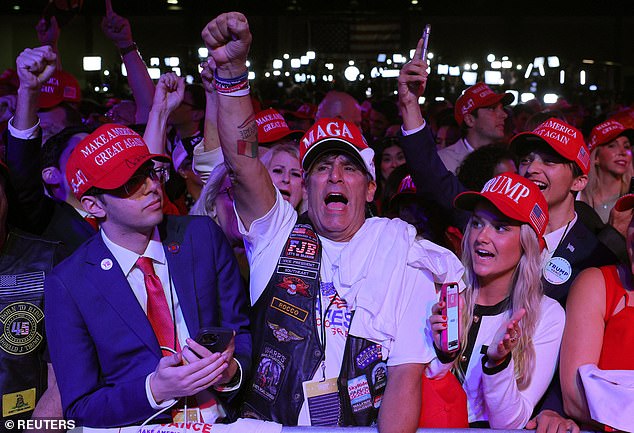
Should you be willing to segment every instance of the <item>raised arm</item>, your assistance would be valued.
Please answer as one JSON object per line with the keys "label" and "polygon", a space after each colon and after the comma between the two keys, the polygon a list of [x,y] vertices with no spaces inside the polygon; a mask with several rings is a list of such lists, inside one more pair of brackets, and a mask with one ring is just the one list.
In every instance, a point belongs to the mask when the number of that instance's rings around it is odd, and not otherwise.
{"label": "raised arm", "polygon": [[55,16],[51,16],[48,21],[44,16],[40,19],[35,27],[39,42],[42,46],[46,45],[50,46],[57,57],[56,60],[56,70],[62,70],[61,59],[59,54],[58,43],[61,32]]}
{"label": "raised arm", "polygon": [[454,174],[446,169],[436,150],[436,144],[433,138],[429,127],[424,122],[417,99],[424,93],[427,77],[427,63],[419,57],[422,46],[422,38],[418,44],[413,59],[402,68],[398,80],[399,105],[403,116],[403,130],[408,131],[419,131],[401,137],[401,146],[405,154],[406,161],[417,189],[417,195],[432,199],[442,207],[453,219],[452,223],[463,230],[469,218],[469,212],[454,209],[453,200],[460,193],[466,190]]}
{"label": "raised arm", "polygon": [[55,73],[57,56],[50,46],[46,45],[32,49],[28,48],[19,55],[16,61],[16,66],[18,75],[20,82],[16,104],[16,109],[12,124],[17,130],[26,130],[36,125],[38,121],[37,113],[38,109],[38,102],[41,86]]}
{"label": "raised arm", "polygon": [[234,190],[236,209],[245,227],[249,229],[252,222],[267,213],[275,203],[275,189],[266,169],[257,157],[257,127],[250,97],[244,86],[247,73],[246,60],[252,38],[246,18],[241,13],[231,12],[219,16],[207,24],[203,30],[202,37],[216,65],[216,88],[218,92],[218,129],[225,162],[229,170]]}
{"label": "raised arm", "polygon": [[154,85],[150,77],[145,64],[133,39],[130,23],[127,19],[115,13],[112,8],[111,0],[106,0],[106,15],[103,19],[101,24],[102,30],[106,37],[112,41],[119,51],[127,72],[128,83],[131,89],[136,105],[136,112],[135,119],[136,123],[146,123],[152,106],[154,90]]}
{"label": "raised arm", "polygon": [[169,116],[181,103],[183,99],[185,86],[184,79],[179,77],[174,73],[168,73],[161,76],[157,84],[152,106],[148,119],[144,135],[144,139],[151,153],[166,154],[166,148],[165,142],[166,138],[167,123]]}

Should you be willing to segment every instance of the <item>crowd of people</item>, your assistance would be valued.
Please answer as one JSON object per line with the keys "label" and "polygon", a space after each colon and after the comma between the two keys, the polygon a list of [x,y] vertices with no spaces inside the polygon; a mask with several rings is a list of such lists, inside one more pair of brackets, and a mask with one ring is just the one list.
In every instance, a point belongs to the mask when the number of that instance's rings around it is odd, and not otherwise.
{"label": "crowd of people", "polygon": [[[57,41],[61,34],[54,17],[36,27],[41,46],[23,49],[13,70],[3,74],[3,151],[0,166],[0,322],[0,385],[3,419],[73,419],[79,427],[110,428],[153,422],[231,422],[239,418],[253,418],[291,426],[377,426],[381,432],[413,432],[417,427],[452,428],[536,429],[541,433],[634,430],[631,351],[634,278],[633,108],[616,111],[589,129],[562,111],[534,103],[514,106],[511,93],[497,93],[482,82],[467,88],[454,104],[419,105],[429,74],[419,40],[413,59],[400,70],[396,99],[359,101],[344,91],[332,90],[320,98],[265,106],[252,95],[246,62],[252,38],[246,17],[237,12],[222,14],[205,25],[201,37],[210,54],[195,85],[170,72],[152,81],[132,36],[129,22],[108,7],[101,28],[117,48],[127,69],[132,98],[112,101],[106,113],[82,101],[79,82],[63,69]],[[230,330],[227,344],[214,351],[199,338],[205,330],[217,337]],[[449,317],[445,287],[458,285],[457,321]],[[451,327],[458,333],[456,348],[445,344]]]}

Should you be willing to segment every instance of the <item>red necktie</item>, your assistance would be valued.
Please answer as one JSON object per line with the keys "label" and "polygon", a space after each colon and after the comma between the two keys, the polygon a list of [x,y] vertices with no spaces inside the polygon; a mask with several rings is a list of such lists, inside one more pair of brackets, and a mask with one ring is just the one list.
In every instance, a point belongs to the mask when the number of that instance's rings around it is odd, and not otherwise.
{"label": "red necktie", "polygon": [[[175,339],[174,324],[161,282],[154,270],[153,263],[151,258],[142,256],[137,260],[136,265],[143,273],[147,294],[147,316],[156,336],[160,346],[167,347],[180,351],[180,347],[178,343]],[[162,349],[163,355],[168,356],[173,353]]]}
{"label": "red necktie", "polygon": [[96,218],[92,216],[87,216],[83,218],[85,219],[85,221],[89,223],[94,230],[98,232],[99,228],[98,222]]}

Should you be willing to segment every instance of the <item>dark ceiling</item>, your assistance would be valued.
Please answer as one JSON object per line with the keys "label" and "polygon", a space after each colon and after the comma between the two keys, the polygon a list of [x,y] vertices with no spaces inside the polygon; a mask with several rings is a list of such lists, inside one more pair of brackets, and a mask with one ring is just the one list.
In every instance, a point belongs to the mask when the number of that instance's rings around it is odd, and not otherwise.
{"label": "dark ceiling", "polygon": [[[482,0],[452,2],[450,8],[445,1],[427,0],[406,0],[271,0],[267,1],[245,0],[169,0],[129,0],[112,0],[114,11],[126,16],[140,15],[201,14],[208,16],[225,11],[236,10],[251,15],[319,15],[342,14],[366,15],[401,14],[418,14],[432,16],[457,16],[476,15],[499,16],[519,16],[527,14],[534,16],[589,16],[622,14],[631,15],[631,6],[624,8],[622,2],[614,1],[580,0],[575,1],[563,0],[500,1]],[[1,0],[0,5],[0,14],[40,14],[49,2],[49,0]],[[104,15],[104,0],[50,0],[62,8],[66,8],[70,5],[83,4],[81,13],[89,15]]]}

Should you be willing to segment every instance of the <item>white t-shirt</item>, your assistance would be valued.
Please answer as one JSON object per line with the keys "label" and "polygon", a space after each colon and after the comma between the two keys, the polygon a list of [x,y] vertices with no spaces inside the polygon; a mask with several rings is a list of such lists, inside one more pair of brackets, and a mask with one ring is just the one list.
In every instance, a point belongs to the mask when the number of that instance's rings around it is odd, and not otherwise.
{"label": "white t-shirt", "polygon": [[[389,357],[387,365],[391,366],[406,363],[427,363],[435,356],[431,343],[425,336],[424,328],[431,306],[437,301],[431,272],[409,268],[403,278],[403,287],[393,289],[397,296],[403,296],[399,301],[402,306],[400,317],[385,318],[386,322],[396,322],[397,335],[389,352],[384,348],[383,358]],[[267,214],[252,223],[248,232],[238,217],[239,230],[244,236],[245,248],[251,271],[250,284],[251,304],[255,304],[266,287],[273,273],[284,245],[298,218],[297,213],[289,203],[283,200],[278,190],[275,204]],[[350,307],[356,303],[354,299],[343,300],[337,296],[337,288],[332,285],[334,269],[333,265],[347,246],[348,242],[335,242],[319,236],[322,247],[321,268],[322,318],[319,313],[319,307],[316,303],[318,331],[324,319],[326,341],[325,362],[325,379],[337,378],[340,372],[351,315]],[[298,425],[310,425],[306,398],[299,415]],[[375,218],[366,220],[365,224],[379,224],[386,219]],[[324,373],[318,368],[313,380],[323,380]],[[333,299],[332,305],[326,309]]]}

